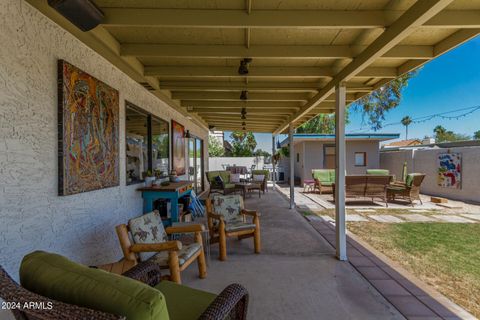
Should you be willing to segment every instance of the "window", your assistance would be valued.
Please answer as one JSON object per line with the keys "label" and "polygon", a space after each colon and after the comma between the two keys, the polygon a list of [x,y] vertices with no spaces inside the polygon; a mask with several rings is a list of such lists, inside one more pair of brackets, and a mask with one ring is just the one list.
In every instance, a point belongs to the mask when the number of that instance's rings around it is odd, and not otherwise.
{"label": "window", "polygon": [[326,169],[335,169],[335,165],[336,155],[335,145],[324,145],[324,163],[323,168]]}
{"label": "window", "polygon": [[300,156],[298,152],[296,155],[296,161],[299,162],[300,160]]}
{"label": "window", "polygon": [[355,166],[366,166],[367,159],[366,158],[366,152],[355,152],[354,157],[355,162]]}
{"label": "window", "polygon": [[169,125],[166,121],[159,119],[131,104],[127,102],[126,109],[126,118],[125,122],[126,132],[126,169],[127,185],[142,182],[147,171],[153,171],[157,170],[168,175],[169,167]]}

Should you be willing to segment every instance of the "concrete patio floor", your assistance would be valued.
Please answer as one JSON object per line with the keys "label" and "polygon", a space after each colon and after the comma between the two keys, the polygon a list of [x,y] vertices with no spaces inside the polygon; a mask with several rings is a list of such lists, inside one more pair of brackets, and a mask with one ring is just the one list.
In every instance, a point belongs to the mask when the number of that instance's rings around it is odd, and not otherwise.
{"label": "concrete patio floor", "polygon": [[245,239],[240,242],[236,239],[228,239],[228,260],[222,263],[218,259],[218,245],[212,245],[211,258],[208,268],[208,276],[205,280],[198,279],[198,272],[194,266],[182,273],[183,283],[192,287],[218,293],[230,283],[236,282],[245,286],[250,293],[249,314],[248,319],[405,319],[402,315],[364,278],[347,262],[340,262],[335,258],[332,246],[297,212],[288,209],[288,203],[282,195],[271,190],[259,200],[257,196],[252,194],[246,201],[246,208],[261,211],[262,253],[258,255],[253,253],[253,239]]}

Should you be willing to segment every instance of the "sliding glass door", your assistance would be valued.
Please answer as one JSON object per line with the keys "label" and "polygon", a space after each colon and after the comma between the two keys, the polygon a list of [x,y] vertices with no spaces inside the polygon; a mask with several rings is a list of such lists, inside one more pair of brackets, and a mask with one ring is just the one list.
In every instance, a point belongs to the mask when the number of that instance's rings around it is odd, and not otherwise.
{"label": "sliding glass door", "polygon": [[188,139],[189,157],[189,177],[190,181],[194,182],[194,189],[197,194],[201,193],[204,189],[204,179],[203,150],[203,140],[195,137],[193,137]]}

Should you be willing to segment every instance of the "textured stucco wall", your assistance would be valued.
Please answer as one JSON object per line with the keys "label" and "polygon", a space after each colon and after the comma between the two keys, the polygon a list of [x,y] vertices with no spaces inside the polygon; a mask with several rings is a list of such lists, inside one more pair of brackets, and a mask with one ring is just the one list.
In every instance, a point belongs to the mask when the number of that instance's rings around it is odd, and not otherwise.
{"label": "textured stucco wall", "polygon": [[[346,146],[346,164],[347,174],[365,174],[367,169],[378,169],[380,165],[379,158],[379,141],[347,141]],[[367,165],[363,167],[359,167],[355,166],[355,162],[354,158],[355,152],[367,152]]]}
{"label": "textured stucco wall", "polygon": [[[442,149],[444,148],[434,149],[428,149],[412,151],[384,152],[381,153],[381,167],[390,170],[400,178],[404,161],[408,162],[408,172],[414,172],[425,173],[426,177],[421,187],[421,192],[426,194],[433,195],[459,200],[480,203],[480,147],[457,147],[459,148]],[[462,188],[458,189],[441,187],[437,185],[438,158],[438,154],[449,152],[462,154]]]}
{"label": "textured stucco wall", "polygon": [[[114,226],[142,213],[142,198],[135,190],[139,185],[126,186],[125,167],[125,124],[124,101],[127,100],[168,121],[174,119],[185,125],[194,134],[207,140],[208,132],[190,122],[71,35],[62,29],[25,2],[20,0],[1,0],[0,5],[0,204],[0,262],[12,276],[17,277],[19,264],[26,253],[39,249],[57,252],[85,264],[94,264],[111,262],[121,258],[121,253],[114,230]],[[57,59],[64,59],[120,91],[120,186],[71,196],[58,197],[57,190]]]}

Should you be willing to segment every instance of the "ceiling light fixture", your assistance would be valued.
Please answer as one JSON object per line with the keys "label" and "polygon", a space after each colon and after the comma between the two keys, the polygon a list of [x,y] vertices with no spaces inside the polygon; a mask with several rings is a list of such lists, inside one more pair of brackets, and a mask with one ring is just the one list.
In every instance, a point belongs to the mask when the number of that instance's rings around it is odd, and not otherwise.
{"label": "ceiling light fixture", "polygon": [[251,64],[252,60],[251,58],[244,58],[244,59],[240,61],[240,65],[238,69],[238,74],[242,75],[246,75],[249,73],[249,69],[248,68],[250,62]]}
{"label": "ceiling light fixture", "polygon": [[246,120],[246,115],[247,113],[246,108],[242,108],[241,113],[241,118],[242,120]]}
{"label": "ceiling light fixture", "polygon": [[248,100],[248,91],[244,90],[242,91],[241,92],[240,99],[243,100]]}

